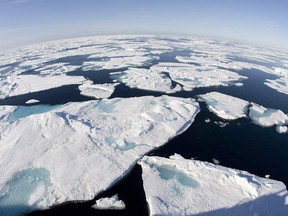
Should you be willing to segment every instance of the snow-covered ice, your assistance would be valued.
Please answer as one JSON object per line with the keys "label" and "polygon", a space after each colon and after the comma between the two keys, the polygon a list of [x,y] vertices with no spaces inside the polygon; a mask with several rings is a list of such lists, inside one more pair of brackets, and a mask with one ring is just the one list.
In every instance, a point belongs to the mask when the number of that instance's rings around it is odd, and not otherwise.
{"label": "snow-covered ice", "polygon": [[221,118],[227,120],[234,120],[239,118],[246,117],[247,110],[250,103],[246,101],[241,99],[224,94],[217,92],[212,92],[205,94],[197,96],[202,100],[206,102],[209,110],[214,113]]}
{"label": "snow-covered ice", "polygon": [[247,172],[195,160],[187,160],[176,154],[170,158],[152,157],[145,156],[139,163],[142,167],[142,176],[144,184],[144,190],[149,207],[150,215],[222,215],[227,216],[250,215],[260,215],[269,216],[288,215],[288,193],[284,184],[277,181],[258,177]]}
{"label": "snow-covered ice", "polygon": [[[279,126],[275,129],[280,133],[284,133],[285,129],[284,125],[288,125],[288,115],[279,110],[264,107],[255,103],[250,102],[234,97],[224,94],[217,92],[212,92],[201,95],[198,95],[199,101],[205,101],[209,110],[214,113],[219,117],[226,120],[234,120],[242,117],[246,117],[249,112],[249,117],[253,123],[263,127],[270,127],[274,125]],[[214,123],[216,123],[221,127],[225,127],[226,123],[218,121]]]}
{"label": "snow-covered ice", "polygon": [[264,107],[254,103],[251,103],[252,105],[249,110],[249,116],[253,122],[254,123],[261,126],[266,127],[270,127],[274,125],[281,125],[288,124],[288,116],[280,110],[273,109]]}
{"label": "snow-covered ice", "polygon": [[169,73],[172,80],[182,85],[191,90],[191,89],[201,87],[218,86],[222,86],[237,85],[234,83],[239,83],[240,80],[247,78],[234,72],[227,70],[213,67],[197,66],[189,64],[177,63],[160,63],[150,68],[152,69]]}
{"label": "snow-covered ice", "polygon": [[113,93],[115,89],[115,87],[120,83],[106,84],[93,84],[93,82],[89,80],[88,80],[78,87],[80,91],[81,95],[92,97],[99,99],[104,98],[109,98]]}
{"label": "snow-covered ice", "polygon": [[131,88],[135,88],[153,91],[165,92],[167,93],[179,91],[181,90],[181,88],[178,84],[175,88],[172,87],[172,83],[171,79],[160,70],[157,70],[155,67],[151,67],[151,69],[146,69],[130,68],[127,70],[123,72],[113,73],[110,74],[112,78],[127,85]]}
{"label": "snow-covered ice", "polygon": [[280,77],[279,79],[273,80],[268,80],[264,83],[271,88],[272,88],[278,91],[279,92],[286,94],[288,94],[288,72],[286,76],[287,77]]}
{"label": "snow-covered ice", "polygon": [[117,194],[111,197],[108,197],[102,198],[98,200],[96,200],[96,202],[92,207],[92,208],[99,209],[107,210],[110,209],[114,209],[121,210],[126,208],[125,204],[121,199],[120,201]]}
{"label": "snow-covered ice", "polygon": [[19,95],[46,90],[63,86],[63,85],[80,84],[87,79],[81,76],[69,76],[63,75],[53,76],[49,76],[27,75],[16,75],[18,76],[13,76],[8,78],[6,84],[9,89],[4,92],[1,88],[2,92],[0,94],[3,97],[8,97]]}
{"label": "snow-covered ice", "polygon": [[[1,122],[0,133],[1,140],[0,151],[0,190],[5,192],[0,198],[1,202],[11,206],[16,205],[21,197],[17,199],[8,192],[13,190],[12,186],[19,187],[19,190],[27,192],[22,201],[24,210],[28,210],[35,208],[44,208],[67,201],[76,200],[90,200],[98,193],[108,188],[124,176],[138,159],[147,152],[164,144],[170,139],[186,130],[192,123],[199,110],[199,104],[193,99],[185,99],[165,96],[159,97],[143,97],[122,99],[118,98],[101,101],[90,101],[78,103],[70,103],[57,108],[49,112],[31,115],[9,123],[4,118]],[[31,185],[31,190],[21,189],[23,181],[15,181],[24,172],[34,170],[40,169],[49,171],[49,179],[47,174],[43,184]],[[6,115],[15,110],[7,108]]]}

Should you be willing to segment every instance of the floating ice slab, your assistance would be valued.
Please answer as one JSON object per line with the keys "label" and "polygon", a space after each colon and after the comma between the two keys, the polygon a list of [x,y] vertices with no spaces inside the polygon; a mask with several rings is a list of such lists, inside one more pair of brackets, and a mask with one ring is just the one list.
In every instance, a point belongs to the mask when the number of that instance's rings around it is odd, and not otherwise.
{"label": "floating ice slab", "polygon": [[274,125],[281,125],[288,124],[288,116],[285,114],[280,110],[273,109],[264,107],[254,103],[251,103],[252,105],[249,110],[249,116],[253,122],[254,123],[261,126],[266,127],[270,127]]}
{"label": "floating ice slab", "polygon": [[87,81],[78,87],[81,92],[81,95],[92,97],[99,99],[104,98],[109,98],[113,93],[115,89],[115,87],[120,83],[108,84],[93,84],[93,82],[91,81]]}
{"label": "floating ice slab", "polygon": [[[24,202],[23,209],[29,209],[33,203],[33,208],[45,208],[68,201],[77,200],[91,200],[95,195],[111,186],[127,173],[136,161],[147,152],[164,144],[170,139],[186,130],[192,123],[199,110],[199,104],[193,99],[186,99],[163,96],[161,97],[144,97],[121,99],[117,98],[103,101],[91,101],[79,103],[69,103],[47,113],[31,115],[9,124],[1,121],[0,134],[1,139],[0,152],[0,190],[6,190],[12,180],[26,170],[44,169],[49,171],[49,184],[41,184],[32,190],[18,189],[27,193],[22,197],[31,201]],[[9,206],[17,205],[19,199],[9,195]],[[21,188],[23,184],[15,181],[15,187]],[[34,188],[33,181],[28,185]],[[0,195],[0,200],[6,198]]]}
{"label": "floating ice slab", "polygon": [[197,96],[202,100],[206,102],[209,110],[214,113],[218,116],[223,119],[230,120],[234,120],[239,118],[246,117],[247,109],[250,103],[241,99],[224,94],[217,92],[212,92],[205,94]]}
{"label": "floating ice slab", "polygon": [[166,93],[180,91],[181,87],[176,85],[176,89],[172,87],[172,81],[167,75],[163,74],[161,70],[154,70],[152,66],[152,69],[146,69],[130,68],[127,70],[123,72],[117,73],[111,73],[111,78],[123,83],[127,85],[132,88],[136,88],[141,89],[153,91],[166,92]]}
{"label": "floating ice slab", "polygon": [[278,78],[280,79],[272,80],[266,80],[268,81],[264,83],[271,88],[272,88],[279,92],[286,94],[288,94],[288,72],[287,75],[284,77]]}
{"label": "floating ice slab", "polygon": [[117,194],[111,197],[108,197],[102,198],[96,201],[96,203],[91,207],[97,209],[101,209],[105,210],[112,209],[122,210],[126,208],[125,204],[121,199],[120,201]]}
{"label": "floating ice slab", "polygon": [[80,76],[67,76],[63,75],[53,76],[48,76],[26,75],[19,75],[14,77],[10,77],[9,83],[10,87],[9,92],[7,92],[5,96],[13,96],[20,95],[33,92],[36,92],[49,89],[60,87],[64,85],[79,84],[86,80],[84,77]]}
{"label": "floating ice slab", "polygon": [[174,155],[169,158],[153,157],[149,157],[145,156],[139,163],[142,167],[142,175],[144,186],[144,190],[149,207],[150,215],[222,215],[226,216],[251,215],[263,215],[267,216],[274,215],[288,215],[288,193],[284,184],[277,181],[258,177],[243,171],[227,168],[209,163],[193,160],[187,160],[178,155]]}
{"label": "floating ice slab", "polygon": [[219,86],[223,86],[236,85],[235,83],[239,83],[240,80],[247,78],[229,70],[221,69],[215,67],[199,66],[189,64],[177,63],[160,63],[150,68],[155,70],[159,70],[163,71],[168,72],[172,80],[186,87],[191,89],[199,87]]}

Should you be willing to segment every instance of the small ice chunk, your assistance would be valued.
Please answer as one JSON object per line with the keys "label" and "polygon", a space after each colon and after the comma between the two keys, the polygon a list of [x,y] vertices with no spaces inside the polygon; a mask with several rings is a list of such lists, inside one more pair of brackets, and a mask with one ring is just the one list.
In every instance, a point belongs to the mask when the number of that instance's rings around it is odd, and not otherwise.
{"label": "small ice chunk", "polygon": [[217,165],[221,164],[220,163],[220,161],[215,158],[212,158],[213,163]]}
{"label": "small ice chunk", "polygon": [[215,124],[222,128],[227,126],[229,123],[224,122],[220,121],[214,121]]}
{"label": "small ice chunk", "polygon": [[[200,161],[185,159],[177,155],[169,158],[165,158],[153,156],[149,157],[145,156],[138,162],[142,168],[142,176],[145,194],[149,207],[150,215],[229,215],[253,215],[256,213],[259,215],[288,215],[288,209],[285,200],[288,195],[285,185],[281,182],[265,178],[261,178],[244,171],[228,168],[222,166]],[[187,186],[188,181],[191,186]]]}
{"label": "small ice chunk", "polygon": [[113,93],[115,89],[115,87],[120,83],[106,84],[93,84],[93,82],[91,81],[87,81],[78,87],[81,92],[81,96],[82,95],[90,97],[93,97],[98,99],[103,98],[109,98]]}
{"label": "small ice chunk", "polygon": [[224,94],[217,92],[206,93],[208,94],[199,95],[198,97],[206,102],[209,110],[214,113],[221,118],[227,120],[234,120],[239,118],[246,117],[247,107],[248,109],[249,102],[245,101],[241,99]]}
{"label": "small ice chunk", "polygon": [[208,117],[206,120],[205,118],[205,122],[208,123],[211,121]]}
{"label": "small ice chunk", "polygon": [[276,127],[276,131],[281,134],[286,133],[288,132],[288,127],[287,126],[283,126],[279,125]]}
{"label": "small ice chunk", "polygon": [[270,174],[266,174],[268,175],[265,175],[265,178],[270,178]]}
{"label": "small ice chunk", "polygon": [[105,210],[114,209],[118,210],[122,210],[126,208],[125,204],[121,199],[120,201],[117,194],[113,196],[109,198],[109,197],[102,198],[96,201],[96,202],[92,207],[92,208]]}
{"label": "small ice chunk", "polygon": [[252,105],[249,110],[249,116],[255,125],[256,124],[265,127],[270,127],[274,125],[283,125],[288,123],[288,116],[285,114],[280,110],[273,109],[269,108],[266,108],[260,105],[253,103],[251,103]]}
{"label": "small ice chunk", "polygon": [[40,101],[36,99],[31,99],[25,102],[27,104],[31,104],[38,103]]}

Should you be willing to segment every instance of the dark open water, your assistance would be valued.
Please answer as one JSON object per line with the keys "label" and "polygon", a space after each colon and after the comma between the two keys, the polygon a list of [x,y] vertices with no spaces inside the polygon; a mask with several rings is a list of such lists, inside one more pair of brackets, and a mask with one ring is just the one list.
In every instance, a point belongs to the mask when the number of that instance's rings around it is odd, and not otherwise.
{"label": "dark open water", "polygon": [[[166,157],[177,153],[186,158],[194,158],[199,160],[213,162],[213,158],[219,160],[221,165],[238,169],[244,170],[263,177],[268,174],[274,179],[282,181],[288,186],[288,134],[279,134],[275,131],[275,127],[269,128],[265,128],[252,124],[250,120],[243,118],[231,122],[225,127],[220,127],[213,122],[220,121],[226,122],[207,110],[205,103],[200,102],[201,111],[197,116],[195,121],[187,131],[171,140],[164,146],[148,154]],[[143,188],[141,173],[141,167],[137,164],[128,176],[108,190],[100,194],[93,200],[87,202],[67,203],[50,209],[45,211],[38,211],[30,213],[29,215],[64,215],[70,214],[77,215],[148,215],[148,209]],[[217,91],[265,106],[281,110],[288,113],[288,96],[278,92],[264,85],[265,79],[276,79],[277,77],[255,69],[250,70],[243,70],[237,73],[247,76],[249,79],[243,81],[243,87],[219,87],[199,88],[192,91],[186,91],[170,94],[172,96],[183,97],[187,98],[213,91]],[[30,99],[38,99],[40,104],[62,104],[67,102],[92,100],[92,98],[81,96],[77,85],[69,85],[54,89],[12,97],[0,101],[0,105],[25,105],[25,102]],[[118,194],[119,198],[125,202],[126,206],[126,210],[96,210],[91,208],[97,199],[104,197],[108,197]],[[83,75],[95,83],[113,83],[109,76],[109,72],[116,72],[125,70],[125,68],[112,70],[104,70],[92,72],[85,72],[81,70],[76,71],[68,74],[75,76]],[[161,93],[136,89],[132,89],[120,83],[117,87],[111,98],[119,97],[123,98],[148,95],[159,96],[164,95]],[[153,64],[159,62],[177,62],[174,57],[177,55],[185,56],[188,51],[180,51],[176,53],[168,53],[160,56],[160,60],[154,62],[144,67],[148,68]],[[86,60],[87,56],[79,56],[59,59],[49,63],[62,62],[66,62],[77,65],[82,63]],[[211,121],[209,124],[204,122],[208,117]],[[35,73],[35,71],[31,71],[28,73]]]}

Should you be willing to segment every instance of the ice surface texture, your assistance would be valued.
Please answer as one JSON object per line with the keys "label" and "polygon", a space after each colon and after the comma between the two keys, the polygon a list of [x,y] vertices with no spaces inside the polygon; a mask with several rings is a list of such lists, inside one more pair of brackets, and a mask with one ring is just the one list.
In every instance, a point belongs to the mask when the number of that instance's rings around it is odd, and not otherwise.
{"label": "ice surface texture", "polygon": [[[36,114],[21,118],[9,124],[4,117],[1,122],[0,171],[0,190],[6,190],[5,194],[0,196],[0,200],[10,200],[4,203],[10,206],[17,205],[21,199],[11,195],[10,189],[4,189],[12,183],[21,191],[23,199],[21,203],[30,207],[33,199],[33,207],[44,208],[67,201],[76,200],[90,200],[98,193],[106,189],[125,175],[136,161],[143,155],[149,151],[164,144],[170,139],[186,130],[192,123],[199,110],[198,103],[193,99],[184,99],[165,96],[161,97],[145,97],[121,99],[113,99],[105,101],[93,101],[78,103],[69,103],[46,113]],[[30,183],[31,190],[25,190],[26,183],[21,180],[15,182],[15,178],[26,170],[36,170],[38,169],[49,171],[49,184],[38,184],[37,180]],[[8,108],[5,115],[9,115]],[[26,200],[30,200],[27,204]]]}
{"label": "ice surface texture", "polygon": [[288,193],[284,184],[277,181],[255,176],[243,171],[227,168],[209,163],[193,160],[187,160],[178,155],[174,155],[169,158],[153,157],[149,157],[145,156],[139,163],[142,167],[143,172],[142,174],[146,198],[149,206],[150,215],[220,215],[228,216],[249,215],[262,215],[267,216],[288,215]]}

